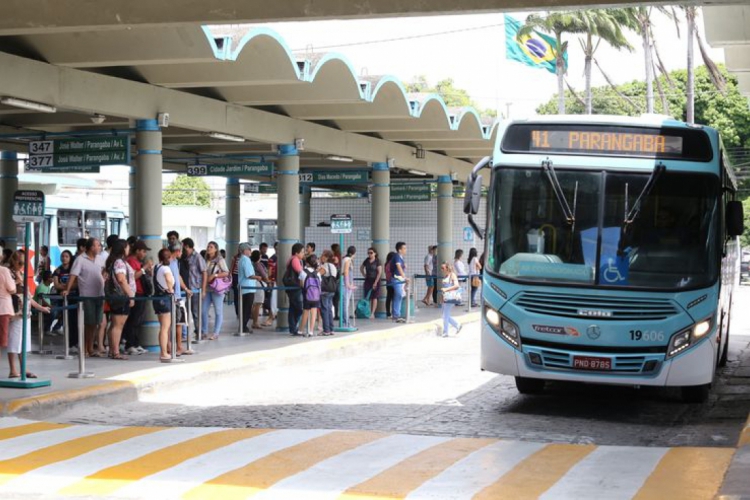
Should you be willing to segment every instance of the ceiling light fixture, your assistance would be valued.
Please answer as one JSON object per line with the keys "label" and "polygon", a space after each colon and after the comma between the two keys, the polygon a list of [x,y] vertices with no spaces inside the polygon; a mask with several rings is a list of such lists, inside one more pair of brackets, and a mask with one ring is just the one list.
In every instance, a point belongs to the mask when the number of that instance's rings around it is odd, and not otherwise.
{"label": "ceiling light fixture", "polygon": [[329,155],[324,158],[327,160],[342,162],[353,162],[354,160],[353,158],[344,156],[333,155]]}
{"label": "ceiling light fixture", "polygon": [[245,142],[245,138],[238,136],[233,135],[219,132],[208,132],[207,136],[212,138],[222,140],[234,142]]}
{"label": "ceiling light fixture", "polygon": [[106,116],[101,114],[95,113],[90,118],[91,122],[95,124],[102,124],[106,120]]}
{"label": "ceiling light fixture", "polygon": [[408,173],[415,175],[422,176],[426,176],[429,175],[425,172],[418,170],[408,170]]}
{"label": "ceiling light fixture", "polygon": [[0,97],[0,103],[6,105],[29,110],[47,113],[54,113],[58,110],[56,107],[40,103],[12,97]]}

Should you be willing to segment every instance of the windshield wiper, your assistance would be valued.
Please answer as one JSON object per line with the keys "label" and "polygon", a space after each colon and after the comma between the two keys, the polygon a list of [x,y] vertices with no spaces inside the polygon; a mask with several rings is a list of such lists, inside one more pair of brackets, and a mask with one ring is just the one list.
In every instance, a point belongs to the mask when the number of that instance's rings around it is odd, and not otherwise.
{"label": "windshield wiper", "polygon": [[640,213],[641,209],[642,201],[647,198],[661,175],[667,168],[662,164],[657,164],[653,170],[646,184],[633,205],[632,209],[628,210],[628,203],[627,194],[626,192],[625,207],[625,217],[623,223],[623,229],[633,223]]}
{"label": "windshield wiper", "polygon": [[643,202],[649,195],[659,178],[666,169],[664,165],[660,163],[653,170],[647,182],[630,210],[628,204],[628,184],[626,183],[625,188],[624,219],[620,229],[620,236],[618,244],[617,255],[621,257],[625,255],[629,237],[629,229],[633,223],[639,216]]}
{"label": "windshield wiper", "polygon": [[[544,160],[541,164],[542,168],[546,174],[549,181],[552,187],[561,209],[568,225],[574,226],[575,222],[575,215],[566,198],[555,171],[550,160]],[[574,203],[575,205],[577,196],[574,194]]]}

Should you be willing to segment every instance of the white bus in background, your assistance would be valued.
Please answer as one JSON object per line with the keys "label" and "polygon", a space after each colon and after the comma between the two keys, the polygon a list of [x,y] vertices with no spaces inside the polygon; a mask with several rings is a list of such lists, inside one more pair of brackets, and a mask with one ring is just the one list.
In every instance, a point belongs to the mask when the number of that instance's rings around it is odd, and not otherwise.
{"label": "white bus in background", "polygon": [[[263,242],[267,243],[271,249],[270,254],[272,254],[273,245],[277,238],[277,198],[266,198],[249,201],[241,205],[240,230],[240,242],[249,242],[253,248],[257,248]],[[216,217],[214,239],[221,249],[226,249],[226,217],[223,213]]]}
{"label": "white bus in background", "polygon": [[[45,217],[43,223],[33,225],[34,229],[31,240],[31,247],[37,254],[42,244],[49,248],[51,265],[53,269],[60,265],[60,258],[62,251],[68,250],[75,254],[77,240],[83,238],[94,237],[104,242],[109,234],[116,234],[124,239],[128,237],[128,231],[125,213],[121,208],[110,208],[85,204],[69,200],[48,200],[45,209]],[[25,224],[19,222],[17,226],[18,247],[23,247]]]}

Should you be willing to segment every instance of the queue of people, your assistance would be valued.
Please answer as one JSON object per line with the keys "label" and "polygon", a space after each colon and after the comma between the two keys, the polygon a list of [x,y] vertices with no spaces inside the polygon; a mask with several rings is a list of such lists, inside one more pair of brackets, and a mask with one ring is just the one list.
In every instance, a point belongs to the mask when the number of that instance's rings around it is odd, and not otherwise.
{"label": "queue of people", "polygon": [[[224,303],[233,302],[237,316],[242,300],[242,318],[237,317],[245,334],[274,325],[277,290],[289,298],[288,325],[291,336],[334,335],[336,322],[348,328],[355,313],[353,299],[358,280],[363,280],[362,298],[356,312],[373,320],[382,286],[386,289],[386,314],[393,322],[404,323],[403,300],[411,283],[406,265],[407,245],[402,241],[382,260],[375,248],[369,247],[360,262],[355,245],[348,247],[343,255],[337,243],[317,255],[315,242],[293,244],[291,257],[280,266],[276,253],[268,255],[269,245],[264,243],[256,250],[247,243],[240,244],[230,263],[216,242],[209,242],[205,250],[198,251],[192,238],[181,239],[175,230],[167,233],[167,245],[159,251],[155,263],[147,256],[151,249],[145,242],[134,237],[125,240],[113,235],[106,239],[106,249],[97,238],[79,239],[75,255],[66,249],[61,254],[61,264],[51,272],[48,249],[41,247],[37,268],[28,279],[24,278],[25,251],[3,252],[0,269],[0,347],[7,350],[11,377],[19,376],[18,362],[21,350],[22,315],[18,305],[27,293],[32,308],[47,316],[43,322],[45,330],[60,330],[65,314],[69,325],[69,348],[75,351],[79,341],[76,309],[51,313],[51,295],[67,296],[70,304],[83,303],[83,348],[87,357],[105,357],[119,361],[148,351],[139,344],[138,331],[150,306],[159,320],[159,353],[162,360],[171,359],[173,348],[176,356],[192,354],[183,348],[183,341],[188,335],[211,341],[219,340],[224,320]],[[445,336],[453,325],[457,334],[461,327],[451,317],[452,306],[463,302],[461,281],[468,279],[472,307],[477,307],[477,294],[481,283],[482,259],[475,248],[471,248],[465,263],[462,250],[456,250],[454,262],[437,264],[437,245],[431,245],[424,261],[427,290],[422,302],[427,306],[440,303],[443,310]],[[177,332],[174,347],[170,335],[173,321]],[[189,301],[192,314],[189,322],[186,305]]]}

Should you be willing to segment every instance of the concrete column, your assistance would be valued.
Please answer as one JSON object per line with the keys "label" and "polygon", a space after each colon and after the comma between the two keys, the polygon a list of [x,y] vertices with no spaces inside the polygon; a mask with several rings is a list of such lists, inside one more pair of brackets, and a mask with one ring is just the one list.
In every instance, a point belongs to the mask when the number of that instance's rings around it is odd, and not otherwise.
{"label": "concrete column", "polygon": [[[227,178],[226,185],[225,212],[225,227],[226,253],[229,260],[236,254],[241,237],[241,228],[240,185],[239,179],[235,178]],[[243,241],[247,238],[242,238]]]}
{"label": "concrete column", "polygon": [[300,209],[300,242],[305,243],[305,228],[310,226],[310,207],[312,190],[309,185],[302,185],[300,189],[301,193],[299,205]]}
{"label": "concrete column", "polygon": [[[136,121],[136,145],[137,153],[135,173],[135,193],[133,197],[135,202],[137,237],[145,242],[151,249],[147,256],[158,264],[158,253],[162,246],[162,134],[156,120],[147,119]],[[146,307],[144,321],[139,331],[139,340],[142,346],[154,351],[154,345],[158,351],[158,340],[159,324],[152,307]]]}
{"label": "concrete column", "polygon": [[[294,145],[280,145],[279,150],[280,157],[276,169],[278,192],[278,268],[277,272],[278,286],[282,286],[281,280],[286,268],[286,263],[291,255],[291,248],[293,244],[299,242],[300,229],[299,190],[299,155]],[[288,312],[289,304],[287,294],[282,291],[278,291],[278,300],[277,330],[283,331],[288,329]]]}
{"label": "concrete column", "polygon": [[139,235],[138,229],[136,203],[137,205],[136,196],[136,173],[137,169],[136,166],[131,166],[129,176],[129,215],[128,213],[129,220],[128,235]]}
{"label": "concrete column", "polygon": [[438,198],[437,202],[438,208],[438,214],[437,218],[438,226],[438,263],[447,262],[452,263],[454,255],[452,227],[453,229],[453,185],[451,177],[447,175],[440,175],[438,178]]}
{"label": "concrete column", "polygon": [[15,192],[18,188],[18,173],[19,173],[17,156],[16,152],[8,151],[0,151],[0,239],[5,240],[7,247],[14,250],[18,247],[16,225],[12,218],[13,210],[13,197]]}
{"label": "concrete column", "polygon": [[[381,162],[372,164],[372,192],[371,225],[372,246],[377,251],[380,262],[384,267],[386,257],[390,249],[390,174],[388,162]],[[378,303],[375,315],[379,318],[387,318],[385,303],[387,291],[385,287],[381,287],[378,299]]]}

